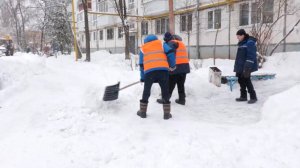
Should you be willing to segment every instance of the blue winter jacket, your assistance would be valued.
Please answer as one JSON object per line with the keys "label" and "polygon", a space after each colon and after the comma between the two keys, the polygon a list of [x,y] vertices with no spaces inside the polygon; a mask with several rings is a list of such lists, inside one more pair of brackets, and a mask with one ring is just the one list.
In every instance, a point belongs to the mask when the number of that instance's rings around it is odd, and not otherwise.
{"label": "blue winter jacket", "polygon": [[[184,63],[186,64],[176,64],[176,69],[174,71],[170,72],[170,75],[185,74],[190,73],[190,68],[189,63]],[[176,50],[179,46],[179,44],[177,42],[173,41],[167,41],[169,42],[164,42],[167,43],[175,52],[175,56],[176,54]],[[182,41],[182,40],[183,39],[179,40]],[[176,55],[175,58],[176,60]]]}
{"label": "blue winter jacket", "polygon": [[256,52],[257,52],[256,44],[256,40],[255,38],[250,36],[244,40],[238,43],[238,49],[235,62],[234,71],[234,72],[242,74],[245,70],[252,72],[257,71],[258,69],[257,56]]}
{"label": "blue winter jacket", "polygon": [[[144,55],[142,51],[139,52],[139,56],[140,74],[141,80],[144,80],[145,73],[146,74],[150,72],[160,70],[169,71],[169,69],[167,68],[155,68],[145,71],[144,70],[143,61]],[[174,68],[176,65],[175,55],[175,51],[165,43],[161,45],[163,45],[164,51],[166,53],[168,61],[170,67]],[[152,41],[158,40],[157,36],[153,35],[148,35],[144,40],[144,42],[145,44]]]}

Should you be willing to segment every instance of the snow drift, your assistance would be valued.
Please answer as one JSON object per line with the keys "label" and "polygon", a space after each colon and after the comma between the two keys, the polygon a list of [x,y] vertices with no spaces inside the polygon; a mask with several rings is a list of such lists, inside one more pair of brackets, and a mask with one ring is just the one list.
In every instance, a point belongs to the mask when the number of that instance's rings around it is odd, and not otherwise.
{"label": "snow drift", "polygon": [[[296,72],[300,70],[298,53],[279,54],[269,58],[262,72],[274,72],[278,75],[275,80],[254,82],[258,94],[259,102],[251,107],[247,104],[234,102],[234,98],[239,95],[237,87],[232,93],[225,84],[220,89],[208,83],[208,67],[212,65],[212,60],[204,60],[202,69],[195,69],[188,75],[186,87],[187,93],[187,103],[185,107],[172,103],[173,120],[167,121],[162,120],[162,106],[154,102],[160,93],[158,86],[154,84],[148,110],[149,118],[144,120],[137,117],[136,113],[142,92],[142,85],[138,85],[120,92],[119,100],[112,102],[103,102],[102,97],[105,86],[121,81],[121,86],[139,80],[138,67],[134,66],[136,61],[125,61],[123,54],[110,54],[104,51],[92,53],[92,63],[81,62],[75,62],[71,56],[60,56],[56,58],[45,58],[34,55],[18,53],[15,57],[0,57],[0,78],[2,86],[0,94],[0,167],[11,168],[23,168],[58,167],[62,168],[135,167],[188,167],[229,168],[236,167],[251,168],[255,167],[274,168],[300,168],[300,137],[299,133],[300,108],[299,101],[300,79]],[[233,61],[227,60],[217,60],[217,65],[226,74],[232,74]],[[173,102],[177,95],[176,90],[171,100]],[[192,62],[192,66],[196,67],[197,63]],[[132,71],[131,64],[135,70]]]}

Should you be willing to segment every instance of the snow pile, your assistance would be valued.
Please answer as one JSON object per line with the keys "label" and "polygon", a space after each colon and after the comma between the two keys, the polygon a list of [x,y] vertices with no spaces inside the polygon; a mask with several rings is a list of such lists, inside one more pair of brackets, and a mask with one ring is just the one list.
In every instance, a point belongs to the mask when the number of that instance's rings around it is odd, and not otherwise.
{"label": "snow pile", "polygon": [[[0,78],[4,86],[0,92],[0,167],[11,168],[38,168],[42,167],[79,168],[86,168],[153,167],[185,167],[230,168],[234,167],[251,168],[255,167],[274,168],[300,168],[300,149],[299,124],[300,116],[299,97],[300,91],[299,76],[291,70],[300,70],[296,64],[299,60],[296,53],[288,53],[270,58],[261,72],[269,71],[277,73],[278,77],[274,80],[254,82],[258,95],[259,100],[257,104],[236,103],[233,99],[239,95],[239,89],[230,92],[228,86],[224,85],[220,88],[216,87],[208,82],[208,67],[213,65],[212,59],[204,60],[201,68],[197,69],[198,63],[192,63],[193,71],[188,75],[186,84],[187,104],[183,106],[173,103],[178,94],[176,89],[172,97],[172,113],[174,118],[168,121],[162,120],[162,106],[154,102],[159,98],[160,91],[158,85],[153,85],[148,111],[149,117],[145,119],[139,119],[136,115],[143,89],[141,84],[121,91],[118,100],[113,102],[103,102],[102,98],[105,87],[121,80],[121,87],[139,80],[139,71],[131,69],[131,61],[124,61],[124,54],[110,54],[104,51],[92,53],[92,62],[88,63],[83,61],[75,62],[73,57],[67,56],[44,58],[28,54],[19,54],[15,57],[0,57]],[[233,60],[216,60],[216,64],[224,73],[233,74]],[[138,61],[134,60],[133,65]]]}
{"label": "snow pile", "polygon": [[[36,75],[42,73],[45,61],[45,59],[44,59],[32,54],[26,54],[16,53],[15,56],[11,57],[5,57],[4,56],[2,61],[0,58],[0,89],[2,89],[8,86],[12,86],[14,84],[18,82],[27,82],[25,81],[29,76]],[[21,59],[19,58],[22,57]]]}
{"label": "snow pile", "polygon": [[277,77],[281,78],[292,79],[296,79],[300,81],[300,65],[299,67],[300,59],[300,53],[298,52],[291,52],[287,53],[278,53],[274,54],[274,56],[266,58],[268,59],[266,63],[264,64],[264,68],[277,73]]}
{"label": "snow pile", "polygon": [[293,127],[297,126],[299,130],[300,128],[300,122],[299,124],[300,116],[300,112],[299,114],[300,106],[300,82],[299,84],[284,92],[277,95],[271,96],[268,100],[264,105],[262,109],[263,116],[262,121],[267,122],[276,122],[276,124],[271,126],[274,127],[281,127],[281,129]]}

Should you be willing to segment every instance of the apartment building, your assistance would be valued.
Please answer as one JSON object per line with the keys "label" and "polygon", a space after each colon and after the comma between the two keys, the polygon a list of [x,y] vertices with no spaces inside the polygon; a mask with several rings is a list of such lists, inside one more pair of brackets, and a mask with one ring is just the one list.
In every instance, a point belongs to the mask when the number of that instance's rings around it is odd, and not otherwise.
{"label": "apartment building", "polygon": [[[197,11],[197,0],[174,0],[175,22],[175,33],[181,36],[189,49],[190,58],[211,58],[215,56],[218,58],[235,58],[237,41],[235,33],[238,29],[243,28],[250,32],[256,24],[266,23],[270,26],[274,23],[269,41],[270,43],[269,52],[284,36],[284,17],[282,17],[283,9],[281,0],[200,0],[200,4]],[[169,5],[168,0],[127,0],[127,6],[128,14],[132,16],[128,18],[127,23],[130,28],[130,52],[136,54],[145,37],[149,34],[155,34],[161,39],[163,39],[163,34],[169,30],[169,20],[168,16],[169,10]],[[117,53],[124,52],[125,41],[121,23],[121,21],[118,16],[89,14],[90,35],[91,39],[90,42],[92,51],[101,50],[107,50],[113,53]],[[300,8],[300,2],[296,0],[289,0],[287,9],[286,32],[290,30],[300,18],[300,13],[296,10]],[[116,13],[114,5],[114,0],[90,0],[89,5],[89,10],[95,12]],[[78,38],[80,46],[84,52],[85,43],[83,11],[82,7],[81,0],[77,0],[76,10]],[[300,51],[300,30],[298,25],[286,40],[286,51]],[[199,31],[199,55],[196,50],[197,36],[197,31]],[[275,52],[283,52],[283,46],[282,44]],[[197,17],[199,20],[199,29],[197,29]],[[257,1],[265,1],[262,3]],[[197,16],[199,11],[199,17]]]}

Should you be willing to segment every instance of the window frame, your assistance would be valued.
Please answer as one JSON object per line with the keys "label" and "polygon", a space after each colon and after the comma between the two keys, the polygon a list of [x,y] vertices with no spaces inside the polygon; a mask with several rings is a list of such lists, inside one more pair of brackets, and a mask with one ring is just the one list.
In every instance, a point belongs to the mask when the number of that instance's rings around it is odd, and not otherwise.
{"label": "window frame", "polygon": [[123,34],[124,32],[123,27],[118,27],[118,39],[122,39],[123,38]]}
{"label": "window frame", "polygon": [[143,36],[144,35],[148,35],[149,33],[149,25],[148,21],[142,21],[141,24],[141,35]]}
{"label": "window frame", "polygon": [[[221,8],[217,8],[212,10],[211,10],[207,12],[207,30],[214,30],[221,29],[222,27],[222,10]],[[220,24],[217,28],[217,24],[218,22],[216,21],[219,21]],[[218,17],[217,16],[220,16],[220,18],[219,19],[215,19]],[[219,12],[219,14],[220,15],[216,15],[218,14],[217,12]]]}
{"label": "window frame", "polygon": [[[107,38],[105,39],[110,40],[114,40],[114,28],[108,28],[106,29],[107,35],[106,36]],[[110,32],[108,31],[113,30]]]}
{"label": "window frame", "polygon": [[[192,27],[193,23],[193,13],[186,13],[188,14],[184,14],[180,15],[180,32],[185,32],[192,31],[193,25]],[[184,23],[183,25],[183,21],[184,19]]]}

